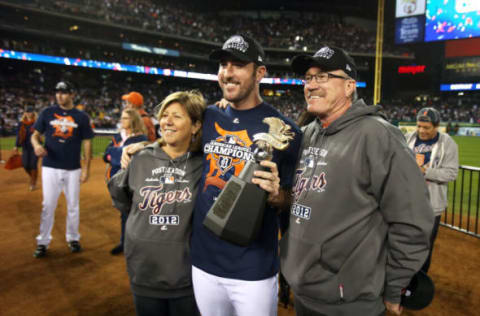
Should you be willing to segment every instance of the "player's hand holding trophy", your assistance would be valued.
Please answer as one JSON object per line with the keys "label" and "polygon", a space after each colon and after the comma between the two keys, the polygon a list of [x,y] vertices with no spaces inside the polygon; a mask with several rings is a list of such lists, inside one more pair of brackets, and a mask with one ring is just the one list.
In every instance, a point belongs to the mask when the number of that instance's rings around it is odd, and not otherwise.
{"label": "player's hand holding trophy", "polygon": [[255,134],[253,140],[256,146],[253,156],[254,160],[248,161],[238,176],[232,176],[228,181],[207,214],[203,223],[208,229],[221,238],[232,243],[242,246],[247,246],[256,239],[263,220],[263,213],[265,209],[267,197],[267,192],[251,182],[255,170],[264,170],[259,161],[266,160],[271,160],[273,156],[273,149],[280,150],[284,150],[288,148],[290,139],[293,139],[294,133],[289,129],[291,127],[278,118],[274,117],[267,117],[262,121],[269,125],[269,132]]}

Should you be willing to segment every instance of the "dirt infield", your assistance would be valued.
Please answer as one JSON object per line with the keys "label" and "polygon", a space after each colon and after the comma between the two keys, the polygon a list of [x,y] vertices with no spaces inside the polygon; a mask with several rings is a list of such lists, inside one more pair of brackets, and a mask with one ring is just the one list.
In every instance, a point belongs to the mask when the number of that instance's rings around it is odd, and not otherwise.
{"label": "dirt infield", "polygon": [[[50,246],[47,258],[35,259],[32,255],[36,245],[35,237],[38,232],[42,198],[40,189],[29,193],[27,177],[22,169],[7,171],[0,164],[0,233],[0,314],[6,316],[20,315],[24,316],[35,315],[134,315],[134,311],[123,256],[111,256],[109,250],[118,242],[120,227],[119,213],[113,208],[103,179],[104,171],[104,162],[96,157],[92,164],[91,180],[81,186],[81,220],[80,229],[84,251],[77,254],[70,253],[65,241],[65,198],[61,196],[56,214],[56,220],[52,234],[54,238]],[[480,240],[442,227],[439,232],[432,263],[431,275],[436,284],[436,296],[432,305],[423,311],[403,313],[407,315],[480,315]],[[278,316],[294,315],[292,308],[287,309],[279,308]]]}

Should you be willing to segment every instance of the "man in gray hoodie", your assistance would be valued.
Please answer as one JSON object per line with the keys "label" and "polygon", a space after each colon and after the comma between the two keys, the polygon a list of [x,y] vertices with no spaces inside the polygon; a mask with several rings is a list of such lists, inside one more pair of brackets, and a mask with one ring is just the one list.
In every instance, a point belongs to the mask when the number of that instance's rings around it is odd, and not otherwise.
{"label": "man in gray hoodie", "polygon": [[402,289],[406,288],[414,274],[420,269],[428,254],[429,238],[433,224],[433,214],[428,198],[425,182],[412,154],[401,132],[381,116],[379,106],[367,106],[363,100],[356,100],[356,85],[357,73],[355,63],[342,49],[324,46],[312,56],[296,56],[292,62],[292,68],[298,74],[304,76],[305,83],[304,90],[308,113],[313,115],[311,123],[303,127],[304,135],[293,189],[289,230],[281,242],[280,254],[282,270],[295,295],[295,309],[298,316],[313,315],[384,315],[386,308],[398,316],[402,310],[400,305]]}
{"label": "man in gray hoodie", "polygon": [[417,119],[417,130],[406,135],[407,142],[408,146],[412,149],[415,155],[417,163],[426,181],[435,218],[434,225],[430,239],[430,251],[427,259],[421,270],[427,273],[430,266],[434,242],[437,234],[440,220],[442,213],[447,207],[448,203],[447,196],[448,182],[456,180],[458,172],[458,147],[454,140],[447,134],[438,131],[440,120],[440,113],[435,109],[431,107],[422,109],[418,112]]}

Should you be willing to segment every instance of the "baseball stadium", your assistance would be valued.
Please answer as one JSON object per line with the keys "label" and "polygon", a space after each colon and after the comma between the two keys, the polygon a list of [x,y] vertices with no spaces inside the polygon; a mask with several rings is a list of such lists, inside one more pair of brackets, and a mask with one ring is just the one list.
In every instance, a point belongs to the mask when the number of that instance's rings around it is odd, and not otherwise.
{"label": "baseball stadium", "polygon": [[339,0],[236,0],[0,0],[0,217],[2,225],[0,247],[0,315],[76,315],[267,316],[348,315],[480,316],[480,0]]}

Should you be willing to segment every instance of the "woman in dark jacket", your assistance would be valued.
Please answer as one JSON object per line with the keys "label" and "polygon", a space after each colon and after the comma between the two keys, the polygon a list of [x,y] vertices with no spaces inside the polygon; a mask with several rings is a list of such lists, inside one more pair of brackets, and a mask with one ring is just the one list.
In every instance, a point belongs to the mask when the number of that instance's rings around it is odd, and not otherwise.
{"label": "woman in dark jacket", "polygon": [[36,189],[36,184],[38,176],[38,158],[35,154],[32,145],[31,140],[31,136],[34,130],[33,126],[37,118],[37,115],[34,111],[33,106],[27,106],[22,117],[18,127],[16,141],[14,149],[14,153],[18,153],[20,146],[22,149],[22,161],[23,167],[30,179],[29,184],[29,190],[32,191]]}

